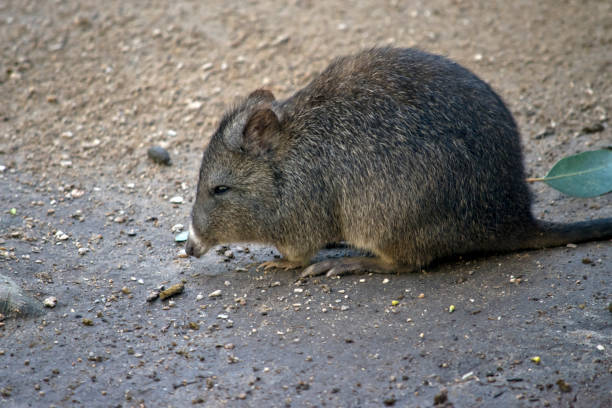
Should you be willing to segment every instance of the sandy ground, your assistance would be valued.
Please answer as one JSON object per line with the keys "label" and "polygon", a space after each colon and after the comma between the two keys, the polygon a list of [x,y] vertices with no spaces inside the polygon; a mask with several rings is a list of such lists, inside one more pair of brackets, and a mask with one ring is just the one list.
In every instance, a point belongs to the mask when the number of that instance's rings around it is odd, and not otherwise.
{"label": "sandy ground", "polygon": [[[518,406],[606,407],[612,405],[612,280],[612,244],[607,242],[444,263],[417,274],[384,276],[366,274],[296,283],[296,272],[256,272],[253,266],[274,256],[274,249],[232,245],[232,259],[213,251],[201,260],[181,259],[172,226],[188,223],[200,156],[224,109],[238,97],[263,86],[284,98],[304,85],[334,57],[376,45],[414,46],[449,56],[477,73],[501,94],[521,126],[528,176],[541,176],[562,156],[612,145],[612,3],[605,1],[369,1],[353,2],[294,0],[283,5],[270,1],[31,1],[3,0],[0,9],[0,271],[37,302],[54,295],[58,306],[28,316],[6,317],[0,328],[0,406],[43,406],[391,406]],[[612,217],[612,196],[575,200],[537,183],[534,211],[539,218],[565,221]],[[186,290],[171,302],[145,302],[149,290],[184,280]],[[146,157],[151,145],[164,145],[172,156],[172,166],[157,166]],[[182,196],[184,204],[169,203],[173,196]]]}

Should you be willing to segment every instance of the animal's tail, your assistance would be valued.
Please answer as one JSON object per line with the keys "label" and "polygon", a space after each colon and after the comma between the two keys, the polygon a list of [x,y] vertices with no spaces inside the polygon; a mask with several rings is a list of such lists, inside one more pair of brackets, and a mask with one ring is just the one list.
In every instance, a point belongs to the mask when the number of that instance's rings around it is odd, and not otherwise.
{"label": "animal's tail", "polygon": [[577,243],[581,242],[603,240],[612,238],[612,218],[603,218],[594,220],[564,224],[541,221],[536,221],[536,226],[535,231],[530,233],[531,236],[527,236],[520,240],[519,249],[536,249],[550,247],[561,246],[570,243]]}

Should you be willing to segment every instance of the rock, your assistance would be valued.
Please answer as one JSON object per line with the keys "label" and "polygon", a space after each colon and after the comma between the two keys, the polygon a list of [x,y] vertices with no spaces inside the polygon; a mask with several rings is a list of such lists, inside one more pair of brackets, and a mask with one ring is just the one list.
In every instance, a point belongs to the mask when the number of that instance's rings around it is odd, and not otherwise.
{"label": "rock", "polygon": [[182,204],[184,202],[183,197],[179,196],[175,196],[171,198],[170,198],[169,202],[173,204]]}
{"label": "rock", "polygon": [[179,223],[180,224],[176,224],[171,228],[171,232],[175,233],[180,232],[184,229],[184,225]]}
{"label": "rock", "polygon": [[82,256],[86,254],[89,250],[88,248],[84,247],[78,249],[78,254]]}
{"label": "rock", "polygon": [[147,153],[148,157],[156,163],[166,165],[168,166],[171,165],[171,160],[168,151],[160,146],[153,146],[148,149]]}
{"label": "rock", "polygon": [[0,314],[7,316],[11,316],[12,315],[22,317],[31,316],[35,316],[43,314],[43,309],[38,301],[26,295],[19,285],[18,285],[10,278],[0,274]]}
{"label": "rock", "polygon": [[221,290],[216,290],[212,292],[207,296],[211,298],[212,298],[221,296],[222,292]]}
{"label": "rock", "polygon": [[55,234],[55,238],[58,240],[63,241],[68,239],[70,237],[59,229]]}
{"label": "rock", "polygon": [[601,122],[597,122],[599,123],[596,123],[583,127],[582,131],[588,134],[592,133],[596,133],[600,132],[604,130],[604,127],[602,123]]}
{"label": "rock", "polygon": [[43,305],[48,308],[54,308],[57,304],[57,298],[53,296],[52,296],[45,298],[43,301]]}
{"label": "rock", "polygon": [[118,216],[113,219],[113,221],[116,223],[122,223],[126,222],[126,218],[123,216]]}

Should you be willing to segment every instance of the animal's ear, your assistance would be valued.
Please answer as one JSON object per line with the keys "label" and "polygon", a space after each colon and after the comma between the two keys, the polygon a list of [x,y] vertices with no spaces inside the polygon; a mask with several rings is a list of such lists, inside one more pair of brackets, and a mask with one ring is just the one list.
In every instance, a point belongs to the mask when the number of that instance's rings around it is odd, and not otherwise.
{"label": "animal's ear", "polygon": [[256,103],[263,102],[272,103],[275,99],[275,98],[272,92],[268,90],[262,89],[258,89],[254,91],[247,97],[247,101]]}
{"label": "animal's ear", "polygon": [[280,146],[282,142],[281,127],[278,117],[270,108],[265,107],[255,110],[248,119],[243,130],[243,139],[242,148],[248,153],[256,155],[262,155],[273,154]]}

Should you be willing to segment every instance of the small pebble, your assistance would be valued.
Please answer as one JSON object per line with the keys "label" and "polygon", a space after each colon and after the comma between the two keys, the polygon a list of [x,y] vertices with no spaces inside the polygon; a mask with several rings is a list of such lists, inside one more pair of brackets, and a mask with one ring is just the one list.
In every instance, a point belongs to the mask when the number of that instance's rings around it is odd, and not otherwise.
{"label": "small pebble", "polygon": [[179,196],[175,196],[171,198],[170,198],[169,202],[173,204],[182,204],[184,202],[183,197]]}
{"label": "small pebble", "polygon": [[57,302],[57,298],[53,296],[49,296],[51,297],[48,297],[43,300],[43,304],[44,306],[49,308],[53,308],[56,306]]}
{"label": "small pebble", "polygon": [[180,232],[184,229],[184,225],[179,223],[172,226],[171,231],[171,232],[176,233]]}
{"label": "small pebble", "polygon": [[82,320],[82,324],[86,326],[92,326],[94,325],[93,320],[92,320],[88,318],[83,318]]}
{"label": "small pebble", "polygon": [[123,286],[125,287],[122,287],[121,292],[127,295],[131,293],[131,291],[127,286]]}
{"label": "small pebble", "polygon": [[228,250],[224,252],[224,256],[230,259],[233,259],[234,257],[234,255],[232,251],[230,250]]}
{"label": "small pebble", "polygon": [[160,292],[159,290],[154,290],[150,292],[146,299],[147,302],[152,302],[159,298]]}
{"label": "small pebble", "polygon": [[219,290],[216,290],[212,292],[207,296],[211,298],[212,298],[221,296],[222,292],[222,291],[218,289]]}
{"label": "small pebble", "polygon": [[168,151],[160,146],[151,146],[147,151],[148,157],[156,163],[166,165],[171,165],[171,159]]}
{"label": "small pebble", "polygon": [[69,237],[69,236],[60,230],[58,230],[55,235],[56,239],[60,240],[61,241],[67,240]]}

